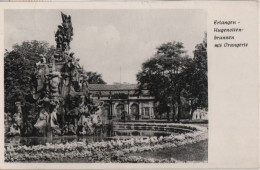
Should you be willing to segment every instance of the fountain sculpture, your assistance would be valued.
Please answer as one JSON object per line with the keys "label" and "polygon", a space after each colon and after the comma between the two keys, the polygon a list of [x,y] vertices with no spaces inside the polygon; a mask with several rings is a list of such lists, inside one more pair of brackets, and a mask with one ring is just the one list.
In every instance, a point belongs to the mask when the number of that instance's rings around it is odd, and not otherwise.
{"label": "fountain sculpture", "polygon": [[[55,34],[56,48],[54,55],[48,59],[46,56],[41,55],[42,58],[40,62],[36,63],[35,73],[34,74],[35,80],[32,87],[33,93],[33,97],[36,102],[36,110],[39,110],[39,115],[37,120],[34,125],[34,129],[36,129],[37,133],[44,136],[53,135],[82,135],[93,134],[95,130],[95,127],[102,125],[100,117],[100,108],[94,104],[88,94],[88,84],[87,82],[88,78],[85,70],[79,64],[79,59],[75,58],[74,53],[70,51],[70,42],[72,41],[73,31],[71,16],[61,13],[62,19],[62,24],[58,26],[58,29]],[[20,135],[21,125],[22,127],[21,116],[21,104],[17,102],[17,112],[15,115],[15,121],[10,128],[11,132],[11,135]]]}

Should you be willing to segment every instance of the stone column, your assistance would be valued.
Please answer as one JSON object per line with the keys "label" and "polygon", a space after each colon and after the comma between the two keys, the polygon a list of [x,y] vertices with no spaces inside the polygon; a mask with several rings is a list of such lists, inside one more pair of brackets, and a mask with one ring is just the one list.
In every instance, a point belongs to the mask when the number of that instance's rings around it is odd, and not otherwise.
{"label": "stone column", "polygon": [[124,103],[124,109],[127,113],[127,115],[129,115],[128,108],[128,103]]}
{"label": "stone column", "polygon": [[155,116],[154,113],[154,107],[151,107],[151,112],[152,118],[153,120]]}
{"label": "stone column", "polygon": [[139,119],[142,120],[142,116],[143,110],[142,112],[143,106],[141,102],[139,104]]}
{"label": "stone column", "polygon": [[115,106],[117,103],[112,102],[112,117],[115,117],[116,115],[116,108],[115,107],[117,106]]}

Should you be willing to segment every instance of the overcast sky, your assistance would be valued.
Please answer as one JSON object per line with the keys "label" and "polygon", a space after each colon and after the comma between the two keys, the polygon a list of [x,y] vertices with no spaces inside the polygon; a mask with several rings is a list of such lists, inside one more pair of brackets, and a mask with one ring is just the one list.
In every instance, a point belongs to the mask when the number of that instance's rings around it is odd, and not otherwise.
{"label": "overcast sky", "polygon": [[[183,42],[188,55],[193,56],[194,47],[203,40],[204,34],[206,31],[206,12],[202,10],[134,10],[91,10],[61,10],[66,14],[71,15],[74,32],[73,40],[71,43],[71,49],[80,60],[80,64],[88,71],[95,71],[102,74],[104,80],[110,84],[120,81],[120,65],[122,69],[121,74],[121,82],[136,83],[136,75],[141,68],[141,64],[153,55],[156,51],[156,47],[163,43],[171,41],[179,41]],[[5,49],[10,50],[15,43],[21,43],[22,41],[31,40],[47,41],[52,45],[56,45],[54,34],[57,29],[57,25],[61,24],[62,21],[59,10],[5,10]]]}

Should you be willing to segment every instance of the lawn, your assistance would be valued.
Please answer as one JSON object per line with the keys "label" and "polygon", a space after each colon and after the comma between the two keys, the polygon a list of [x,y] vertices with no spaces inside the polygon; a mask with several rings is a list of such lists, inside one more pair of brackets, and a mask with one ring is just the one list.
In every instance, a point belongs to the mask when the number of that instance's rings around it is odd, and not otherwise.
{"label": "lawn", "polygon": [[163,159],[172,158],[178,161],[185,162],[195,161],[196,162],[207,162],[208,158],[208,140],[204,140],[196,143],[190,144],[189,144],[177,147],[169,148],[161,150],[155,151],[150,151],[138,153],[130,153],[129,156],[139,156],[148,158]]}

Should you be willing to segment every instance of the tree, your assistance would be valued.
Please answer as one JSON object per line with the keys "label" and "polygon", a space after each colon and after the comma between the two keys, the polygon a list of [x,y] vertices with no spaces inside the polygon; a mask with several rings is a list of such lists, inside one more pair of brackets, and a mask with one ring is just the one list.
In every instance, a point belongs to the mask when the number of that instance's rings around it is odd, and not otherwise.
{"label": "tree", "polygon": [[186,64],[183,73],[182,72],[184,79],[188,84],[186,88],[188,96],[187,96],[189,99],[191,103],[191,118],[192,118],[194,111],[198,108],[208,108],[208,80],[207,69],[208,71],[207,64],[207,36],[206,33],[204,39],[202,43],[196,45],[194,52],[193,50],[194,56],[192,62]]}
{"label": "tree", "polygon": [[196,102],[197,107],[207,108],[208,106],[208,77],[207,57],[207,36],[206,33],[203,42],[199,44],[195,47],[194,54],[194,60],[196,67],[197,73],[196,71],[197,84],[197,89],[198,89],[194,94],[198,99],[197,104]]}
{"label": "tree", "polygon": [[33,72],[35,63],[41,60],[40,54],[47,56],[47,58],[52,56],[55,50],[54,46],[50,46],[47,42],[43,41],[39,41],[33,40],[35,41],[26,41],[21,44],[22,45],[16,44],[13,46],[13,50],[10,52],[6,50],[4,60],[4,76],[5,98],[5,112],[14,112],[15,110],[14,103],[18,101],[22,101],[25,106],[24,108],[28,108],[26,106],[30,105],[31,101],[30,94],[31,96],[31,76]]}
{"label": "tree", "polygon": [[[27,108],[24,112],[28,112],[29,108],[31,108],[32,99],[31,95],[32,89],[31,90],[32,85],[31,83],[32,77],[33,71],[34,73],[35,64],[41,60],[40,54],[46,56],[47,60],[54,54],[55,50],[55,46],[50,46],[47,42],[43,41],[38,41],[34,40],[32,41],[25,41],[20,44],[15,44],[12,51],[5,51],[4,64],[4,75],[5,97],[5,112],[14,112],[15,107],[14,103],[18,101],[22,101],[25,106],[22,108]],[[89,77],[89,83],[105,84],[104,80],[102,79],[102,75],[95,72],[86,72]]]}
{"label": "tree", "polygon": [[102,79],[102,75],[97,73],[98,72],[94,72],[88,71],[90,72],[87,72],[88,79],[88,83],[91,84],[106,84],[106,82]]}
{"label": "tree", "polygon": [[157,51],[154,57],[143,63],[142,67],[142,71],[137,74],[137,79],[140,89],[145,88],[151,91],[151,95],[155,96],[155,102],[157,102],[156,110],[160,113],[167,112],[168,121],[170,119],[170,113],[173,113],[175,116],[173,119],[177,116],[178,122],[180,119],[182,109],[181,108],[181,96],[183,88],[183,82],[181,78],[182,65],[189,58],[184,54],[186,53],[184,49],[183,43],[179,42],[170,42],[163,44],[157,48]]}
{"label": "tree", "polygon": [[163,44],[157,48],[156,54],[151,58],[142,64],[142,70],[137,75],[137,79],[140,91],[144,88],[148,89],[155,98],[156,105],[155,109],[159,114],[166,113],[169,121],[170,119],[170,113],[174,114],[173,120],[177,119],[177,121],[180,121],[182,115],[182,111],[186,108],[189,107],[191,111],[191,117],[195,110],[199,107],[203,108],[207,108],[208,104],[207,65],[207,42],[205,37],[202,43],[196,45],[194,52],[194,56],[195,57],[191,58],[185,54],[184,45],[180,42],[171,42]]}
{"label": "tree", "polygon": [[13,47],[13,51],[15,51],[17,52],[24,57],[31,61],[36,58],[34,57],[36,56],[43,55],[49,58],[54,54],[55,48],[53,45],[51,46],[45,41],[41,41],[34,40],[30,41],[25,41],[20,44],[22,45],[16,44]]}

